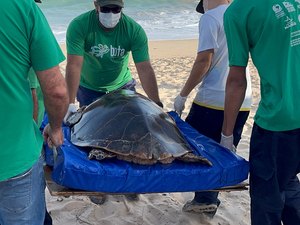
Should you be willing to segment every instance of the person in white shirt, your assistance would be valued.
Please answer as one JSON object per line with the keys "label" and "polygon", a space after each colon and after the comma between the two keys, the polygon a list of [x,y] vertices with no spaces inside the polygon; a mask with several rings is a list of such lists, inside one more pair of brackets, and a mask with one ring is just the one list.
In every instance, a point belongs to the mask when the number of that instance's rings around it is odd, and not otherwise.
{"label": "person in white shirt", "polygon": [[[175,110],[180,116],[184,110],[187,97],[194,88],[200,83],[198,91],[190,109],[189,113],[185,121],[202,134],[218,142],[221,142],[221,145],[226,146],[226,142],[232,140],[235,147],[237,146],[241,138],[243,127],[249,115],[251,104],[251,84],[249,74],[248,75],[248,86],[246,96],[238,116],[237,122],[232,136],[228,137],[221,135],[224,111],[225,87],[229,70],[229,66],[227,44],[223,24],[223,15],[227,8],[230,2],[229,0],[201,0],[196,9],[198,12],[203,14],[200,19],[199,24],[199,39],[197,56],[190,74],[179,95],[175,98],[174,105]],[[182,209],[186,212],[203,213],[211,217],[214,216],[220,203],[217,192],[204,191],[206,192],[195,192],[195,196],[193,200],[186,203]]]}

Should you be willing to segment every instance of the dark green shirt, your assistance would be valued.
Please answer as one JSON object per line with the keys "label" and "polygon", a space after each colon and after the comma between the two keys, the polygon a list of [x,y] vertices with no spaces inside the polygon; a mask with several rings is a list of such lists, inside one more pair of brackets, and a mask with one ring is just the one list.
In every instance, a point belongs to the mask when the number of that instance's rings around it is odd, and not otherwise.
{"label": "dark green shirt", "polygon": [[228,43],[229,57],[229,64],[232,66],[247,66],[250,51],[253,62],[257,69],[260,77],[261,87],[261,100],[255,116],[255,122],[262,128],[273,131],[282,131],[300,128],[300,106],[299,102],[300,86],[300,65],[299,61],[300,53],[300,19],[299,9],[300,5],[295,1],[282,2],[281,0],[268,0],[264,1],[258,0],[234,0],[225,13],[224,18],[224,26]]}
{"label": "dark green shirt", "polygon": [[0,30],[0,85],[1,83],[0,94],[1,103],[0,110],[0,181],[10,178],[28,170],[38,159],[40,155],[43,139],[41,133],[33,119],[33,109],[31,93],[28,80],[28,73],[31,66],[37,71],[45,70],[57,65],[64,60],[64,56],[57,43],[43,14],[34,1],[30,0],[0,0],[0,19],[1,23]]}

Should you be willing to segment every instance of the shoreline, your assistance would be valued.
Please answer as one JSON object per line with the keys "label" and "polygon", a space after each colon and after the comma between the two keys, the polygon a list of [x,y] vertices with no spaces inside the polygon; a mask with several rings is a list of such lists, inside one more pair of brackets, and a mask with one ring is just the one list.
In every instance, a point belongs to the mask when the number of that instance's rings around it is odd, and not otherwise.
{"label": "shoreline", "polygon": [[185,40],[169,40],[153,41],[149,41],[149,50],[150,58],[152,59],[156,59],[180,57],[195,57],[197,54],[198,39],[187,39]]}
{"label": "shoreline", "polygon": [[[149,51],[150,59],[167,59],[177,57],[195,57],[197,53],[198,40],[196,39],[186,39],[182,40],[158,40],[148,41],[149,47]],[[60,43],[59,45],[66,56],[66,44],[64,43]]]}

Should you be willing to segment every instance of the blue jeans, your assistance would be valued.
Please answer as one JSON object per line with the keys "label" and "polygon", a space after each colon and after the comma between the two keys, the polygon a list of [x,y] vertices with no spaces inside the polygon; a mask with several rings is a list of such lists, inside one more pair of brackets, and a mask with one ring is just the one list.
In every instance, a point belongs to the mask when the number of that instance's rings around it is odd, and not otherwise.
{"label": "blue jeans", "polygon": [[[191,107],[190,111],[185,121],[202,134],[210,138],[219,143],[221,139],[221,134],[224,114],[224,110],[217,110],[197,105],[197,104],[193,103]],[[249,111],[240,111],[237,118],[233,133],[234,139],[234,145],[237,146],[240,140],[244,125],[249,115]],[[194,200],[199,203],[210,204],[215,204],[219,205],[220,203],[218,196],[218,192],[206,191],[201,192],[195,192]]]}
{"label": "blue jeans", "polygon": [[40,157],[38,161],[27,171],[19,175],[4,181],[0,181],[0,225],[40,225],[44,224],[45,210],[45,185],[43,167],[43,157]]}
{"label": "blue jeans", "polygon": [[[79,86],[77,93],[77,99],[79,103],[80,107],[89,105],[90,104],[107,93],[105,92],[100,92],[89,89],[82,86]],[[119,89],[126,89],[130,90],[135,91],[135,87],[136,83],[135,79],[132,79]]]}
{"label": "blue jeans", "polygon": [[280,225],[281,221],[285,225],[296,225],[300,224],[300,184],[297,175],[300,171],[300,129],[277,132],[266,130],[255,124],[253,126],[250,144],[250,155],[249,159],[250,165],[250,186],[251,208],[251,225]]}

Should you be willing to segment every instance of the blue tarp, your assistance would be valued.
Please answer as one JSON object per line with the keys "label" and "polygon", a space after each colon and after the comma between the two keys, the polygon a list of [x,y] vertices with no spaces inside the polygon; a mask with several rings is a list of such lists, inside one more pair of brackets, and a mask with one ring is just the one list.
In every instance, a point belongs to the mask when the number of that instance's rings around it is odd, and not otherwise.
{"label": "blue tarp", "polygon": [[[74,146],[70,141],[70,131],[69,127],[63,127],[65,136],[64,144],[58,148],[58,156],[53,169],[52,177],[55,182],[66,187],[83,190],[113,193],[145,193],[168,192],[181,192],[203,190],[209,190],[227,186],[235,185],[247,179],[249,168],[248,161],[224,148],[217,143],[201,134],[179,118],[175,112],[170,112],[181,132],[194,149],[195,153],[207,158],[213,163],[212,167],[207,166],[195,163],[187,163],[176,160],[170,164],[162,164],[158,163],[150,166],[139,165],[115,159],[109,159],[101,161],[91,160],[88,159],[88,153],[82,148]],[[52,150],[46,147],[46,160],[48,164],[53,165],[53,161]]]}

